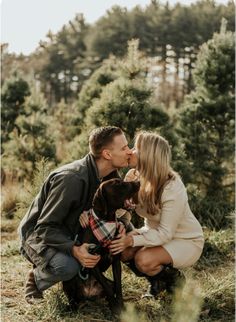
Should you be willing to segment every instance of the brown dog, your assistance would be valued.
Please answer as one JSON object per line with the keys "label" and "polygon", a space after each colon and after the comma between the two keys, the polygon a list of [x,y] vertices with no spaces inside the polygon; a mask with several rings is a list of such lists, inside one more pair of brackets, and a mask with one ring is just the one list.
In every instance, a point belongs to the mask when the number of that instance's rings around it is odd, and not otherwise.
{"label": "brown dog", "polygon": [[[80,242],[83,243],[96,244],[96,253],[101,254],[101,261],[92,269],[88,269],[88,272],[91,273],[92,278],[89,278],[90,284],[82,279],[84,277],[79,274],[70,281],[63,282],[63,289],[67,296],[72,307],[76,308],[79,302],[87,297],[89,288],[91,296],[91,288],[98,282],[102,288],[111,309],[115,313],[119,313],[123,306],[122,290],[121,283],[121,271],[120,254],[113,256],[110,255],[108,246],[110,241],[115,238],[118,231],[117,227],[111,226],[117,224],[116,213],[115,215],[117,209],[124,208],[126,201],[132,198],[138,191],[140,187],[140,182],[125,182],[117,178],[103,182],[96,191],[93,201],[93,208],[90,213],[89,222],[91,224],[78,235],[81,235]],[[113,276],[114,282],[110,281],[102,274],[112,263]],[[101,295],[98,291],[94,291],[92,295]],[[94,253],[92,249],[90,253]]]}

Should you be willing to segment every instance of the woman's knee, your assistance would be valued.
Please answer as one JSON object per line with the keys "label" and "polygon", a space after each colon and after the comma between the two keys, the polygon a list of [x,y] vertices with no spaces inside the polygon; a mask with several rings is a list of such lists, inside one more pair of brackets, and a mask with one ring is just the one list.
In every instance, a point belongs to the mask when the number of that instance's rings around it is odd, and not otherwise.
{"label": "woman's knee", "polygon": [[137,252],[134,259],[135,259],[135,264],[138,270],[142,272],[142,273],[146,273],[149,268],[149,266],[146,260],[146,258],[145,254],[141,252]]}
{"label": "woman's knee", "polygon": [[135,256],[135,264],[139,271],[143,273],[149,273],[149,272],[154,270],[155,268],[156,267],[160,265],[160,264],[156,259],[155,261],[144,251],[139,251],[141,252],[137,252]]}

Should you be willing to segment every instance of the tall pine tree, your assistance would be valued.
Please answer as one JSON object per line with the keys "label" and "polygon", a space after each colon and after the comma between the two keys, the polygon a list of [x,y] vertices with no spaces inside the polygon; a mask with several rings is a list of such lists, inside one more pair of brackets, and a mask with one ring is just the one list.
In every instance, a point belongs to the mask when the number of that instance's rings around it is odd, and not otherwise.
{"label": "tall pine tree", "polygon": [[235,41],[234,40],[234,33],[226,31],[226,22],[224,19],[220,33],[214,34],[213,38],[203,45],[198,56],[194,77],[196,87],[185,101],[184,110],[181,115],[180,126],[180,131],[184,142],[189,172],[189,180],[195,189],[195,198],[192,206],[196,209],[196,214],[201,217],[204,222],[217,227],[224,225],[227,221],[226,214],[233,209],[233,169],[234,147],[234,77],[235,73],[234,56]]}

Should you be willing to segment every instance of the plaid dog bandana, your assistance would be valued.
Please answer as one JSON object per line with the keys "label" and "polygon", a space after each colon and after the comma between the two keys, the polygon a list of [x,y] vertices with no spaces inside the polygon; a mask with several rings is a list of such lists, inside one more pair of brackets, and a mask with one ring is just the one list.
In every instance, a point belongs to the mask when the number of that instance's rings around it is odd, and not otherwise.
{"label": "plaid dog bandana", "polygon": [[113,239],[115,236],[116,231],[118,227],[118,222],[116,221],[109,221],[109,222],[102,220],[99,219],[94,212],[92,208],[89,213],[89,224],[93,232],[93,233],[99,242],[101,243],[102,247],[107,247]]}

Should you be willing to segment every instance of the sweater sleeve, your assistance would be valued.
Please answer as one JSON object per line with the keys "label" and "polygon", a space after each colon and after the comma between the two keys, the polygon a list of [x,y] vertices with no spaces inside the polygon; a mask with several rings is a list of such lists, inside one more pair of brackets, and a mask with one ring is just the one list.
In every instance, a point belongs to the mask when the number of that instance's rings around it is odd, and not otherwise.
{"label": "sweater sleeve", "polygon": [[157,229],[149,229],[145,231],[140,231],[140,235],[133,235],[133,247],[138,246],[144,246],[148,247],[162,245],[168,242],[173,238],[174,234],[184,212],[185,205],[187,201],[187,196],[185,188],[182,184],[173,184],[173,187],[169,187],[167,186],[164,190],[162,198],[162,202],[161,217],[160,222]]}
{"label": "sweater sleeve", "polygon": [[62,251],[70,251],[74,243],[74,242],[65,231],[63,223],[74,204],[79,202],[81,198],[83,186],[83,182],[74,177],[76,175],[66,174],[68,175],[62,174],[54,177],[52,182],[51,187],[37,223],[35,230],[36,234],[43,240],[46,245],[50,246]]}

